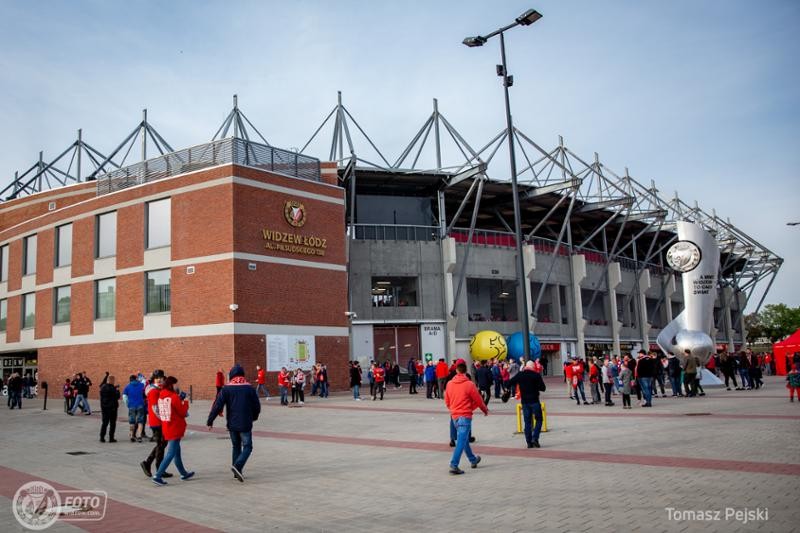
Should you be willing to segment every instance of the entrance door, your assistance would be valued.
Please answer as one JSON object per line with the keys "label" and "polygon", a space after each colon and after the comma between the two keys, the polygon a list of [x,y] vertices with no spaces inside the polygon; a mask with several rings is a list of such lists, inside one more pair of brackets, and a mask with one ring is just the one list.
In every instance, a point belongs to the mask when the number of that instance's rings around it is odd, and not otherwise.
{"label": "entrance door", "polygon": [[400,366],[401,371],[405,371],[408,360],[412,357],[416,359],[420,358],[420,346],[419,327],[415,325],[413,326],[402,326],[374,327],[373,330],[374,360],[382,363],[388,360],[393,364],[396,363]]}

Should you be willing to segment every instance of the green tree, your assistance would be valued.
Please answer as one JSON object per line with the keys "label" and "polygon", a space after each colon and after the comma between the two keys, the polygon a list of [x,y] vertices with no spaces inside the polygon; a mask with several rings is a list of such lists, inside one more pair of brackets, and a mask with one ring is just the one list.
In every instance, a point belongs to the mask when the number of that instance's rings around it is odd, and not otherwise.
{"label": "green tree", "polygon": [[793,308],[789,307],[784,304],[769,304],[759,313],[760,323],[763,328],[763,335],[769,337],[772,342],[780,340],[791,334],[800,328],[800,307]]}
{"label": "green tree", "polygon": [[743,317],[745,327],[747,335],[746,339],[748,343],[753,343],[762,338],[768,336],[765,331],[763,323],[762,323],[760,314],[756,313],[751,313]]}

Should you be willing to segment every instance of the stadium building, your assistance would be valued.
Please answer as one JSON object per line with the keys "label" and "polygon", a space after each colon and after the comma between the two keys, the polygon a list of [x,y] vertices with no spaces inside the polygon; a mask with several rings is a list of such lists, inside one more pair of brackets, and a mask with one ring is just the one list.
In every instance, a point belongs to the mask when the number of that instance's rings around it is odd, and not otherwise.
{"label": "stadium building", "polygon": [[[236,104],[209,143],[175,151],[145,118],[107,156],[79,138],[49,163],[42,156],[0,193],[0,354],[3,372],[38,372],[40,380],[58,383],[71,373],[87,371],[97,382],[106,370],[119,376],[160,367],[175,375],[200,398],[212,395],[215,371],[239,361],[253,380],[257,363],[267,368],[274,391],[274,375],[282,366],[307,368],[315,361],[325,361],[334,390],[348,387],[347,360],[396,360],[402,369],[410,357],[467,357],[469,339],[486,328],[508,335],[520,330],[524,319],[539,338],[550,374],[559,374],[566,356],[625,352],[648,346],[682,308],[681,278],[666,266],[665,251],[675,241],[674,222],[687,219],[702,224],[719,242],[721,257],[714,333],[719,349],[735,350],[744,344],[743,311],[748,304],[759,308],[783,260],[723,218],[674,197],[665,199],[653,183],[645,185],[627,173],[609,170],[597,156],[582,158],[560,142],[545,149],[516,128],[512,133],[521,170],[518,174],[525,286],[518,284],[512,193],[498,161],[509,132],[504,130],[476,150],[435,107],[407,146],[391,164],[339,99],[337,104],[299,152],[271,146]],[[314,152],[330,130],[329,146]],[[763,281],[759,302],[750,300]],[[127,161],[133,151],[141,156],[137,162]]]}

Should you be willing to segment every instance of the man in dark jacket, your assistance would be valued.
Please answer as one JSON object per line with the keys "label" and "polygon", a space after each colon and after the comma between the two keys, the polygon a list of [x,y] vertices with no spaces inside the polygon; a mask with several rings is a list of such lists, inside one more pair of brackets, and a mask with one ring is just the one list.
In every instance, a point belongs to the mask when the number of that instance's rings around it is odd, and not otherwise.
{"label": "man in dark jacket", "polygon": [[207,425],[210,432],[212,428],[214,419],[222,413],[223,407],[227,412],[227,428],[230,434],[232,446],[232,463],[231,470],[235,478],[241,482],[245,482],[242,472],[252,450],[252,432],[253,422],[258,419],[261,409],[260,401],[254,389],[244,378],[245,371],[239,364],[235,364],[229,374],[229,383],[222,388],[215,401],[208,416]]}
{"label": "man in dark jacket", "polygon": [[109,441],[111,443],[117,442],[115,438],[116,421],[118,413],[118,409],[120,394],[119,390],[115,382],[115,377],[106,372],[99,389],[102,418],[100,436],[100,442],[106,442],[105,435],[108,427]]}
{"label": "man in dark jacket", "polygon": [[[533,361],[528,361],[525,366],[524,370],[520,372],[509,381],[509,387],[513,390],[515,386],[519,385],[524,422],[524,432],[528,448],[540,448],[539,439],[543,421],[541,406],[539,398],[539,393],[545,391],[546,387],[540,374],[534,370],[535,364]],[[535,416],[535,426],[532,432],[531,425],[531,418]]]}
{"label": "man in dark jacket", "polygon": [[639,350],[640,357],[637,361],[637,371],[636,378],[641,389],[644,400],[642,407],[652,407],[653,385],[656,370],[655,365],[655,360],[650,357],[644,350]]}
{"label": "man in dark jacket", "polygon": [[476,370],[475,370],[477,386],[484,402],[488,405],[491,395],[491,388],[493,381],[492,372],[487,363],[475,362]]}
{"label": "man in dark jacket", "polygon": [[409,394],[417,394],[417,367],[416,362],[414,358],[410,358],[407,365],[407,369],[409,377]]}

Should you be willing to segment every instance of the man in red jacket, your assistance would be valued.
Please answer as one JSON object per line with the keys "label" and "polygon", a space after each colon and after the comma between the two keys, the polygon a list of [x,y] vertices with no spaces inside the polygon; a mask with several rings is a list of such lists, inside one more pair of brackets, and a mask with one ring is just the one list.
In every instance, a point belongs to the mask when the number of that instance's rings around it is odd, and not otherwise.
{"label": "man in red jacket", "polygon": [[257,382],[256,390],[257,396],[261,397],[260,396],[260,391],[263,391],[267,401],[270,398],[268,390],[265,385],[266,381],[266,371],[258,365],[256,366],[257,371],[256,384]]}
{"label": "man in red jacket", "polygon": [[196,474],[192,471],[187,471],[183,465],[181,453],[181,440],[185,433],[187,425],[185,420],[189,410],[189,403],[186,399],[186,393],[179,390],[174,385],[179,381],[173,376],[168,376],[164,381],[158,400],[158,411],[162,426],[163,437],[168,443],[167,449],[164,458],[159,466],[157,471],[152,478],[152,482],[158,486],[164,486],[168,484],[163,479],[163,475],[170,464],[174,461],[183,481],[187,481]]}
{"label": "man in red jacket", "polygon": [[469,437],[471,430],[472,414],[475,409],[480,409],[487,417],[489,412],[475,385],[466,375],[466,362],[460,358],[456,363],[456,376],[449,382],[444,395],[445,403],[449,410],[457,431],[457,442],[450,463],[450,473],[456,475],[465,473],[458,467],[462,453],[466,453],[472,468],[476,468],[481,460],[480,456],[474,455],[469,444]]}
{"label": "man in red jacket", "polygon": [[380,393],[380,397],[381,401],[383,400],[385,388],[385,380],[386,376],[385,369],[376,363],[378,362],[373,362],[373,377],[375,381],[375,385],[373,389],[373,401],[375,401],[378,393]]}
{"label": "man in red jacket", "polygon": [[435,368],[435,374],[437,382],[438,390],[438,397],[443,398],[448,375],[449,371],[448,367],[444,359],[440,358]]}

